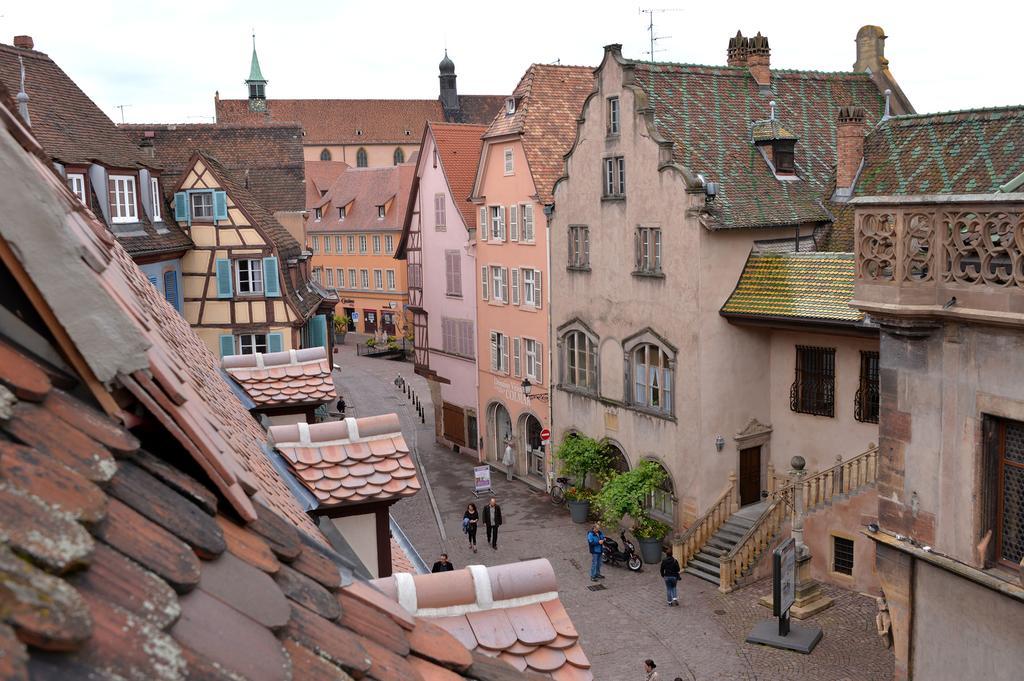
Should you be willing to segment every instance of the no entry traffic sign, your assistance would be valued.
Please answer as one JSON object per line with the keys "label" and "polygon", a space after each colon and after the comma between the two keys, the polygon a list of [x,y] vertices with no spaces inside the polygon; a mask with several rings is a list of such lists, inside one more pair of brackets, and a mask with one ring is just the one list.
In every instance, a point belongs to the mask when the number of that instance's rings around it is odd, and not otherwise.
{"label": "no entry traffic sign", "polygon": [[550,430],[547,428],[543,428],[540,434],[540,438],[542,442],[546,442],[550,440]]}

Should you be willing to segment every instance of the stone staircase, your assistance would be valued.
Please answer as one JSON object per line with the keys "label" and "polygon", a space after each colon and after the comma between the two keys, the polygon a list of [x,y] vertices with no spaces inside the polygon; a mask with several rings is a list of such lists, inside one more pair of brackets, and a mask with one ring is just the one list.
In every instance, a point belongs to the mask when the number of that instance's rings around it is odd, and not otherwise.
{"label": "stone staircase", "polygon": [[737,544],[755,524],[767,505],[767,501],[746,506],[734,513],[725,521],[687,564],[683,571],[720,586],[720,560],[732,551]]}

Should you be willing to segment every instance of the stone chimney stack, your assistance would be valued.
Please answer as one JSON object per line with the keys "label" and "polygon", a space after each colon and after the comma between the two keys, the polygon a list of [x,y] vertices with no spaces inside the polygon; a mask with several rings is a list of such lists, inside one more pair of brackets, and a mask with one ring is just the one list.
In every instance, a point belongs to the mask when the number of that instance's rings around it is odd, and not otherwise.
{"label": "stone chimney stack", "polygon": [[756,36],[749,39],[747,50],[747,65],[751,74],[757,83],[760,89],[764,90],[769,87],[771,78],[770,69],[770,50],[768,39],[758,32]]}
{"label": "stone chimney stack", "polygon": [[736,36],[730,39],[727,50],[727,62],[728,66],[742,67],[747,65],[747,54],[749,42],[747,38],[743,37],[741,32],[738,30]]}
{"label": "stone chimney stack", "polygon": [[14,36],[13,42],[14,46],[21,49],[26,49],[30,50],[34,49],[34,42],[31,36],[24,35]]}
{"label": "stone chimney stack", "polygon": [[865,111],[863,107],[853,106],[844,106],[839,109],[836,130],[837,155],[836,186],[837,193],[844,193],[848,195],[853,186],[864,157],[865,128]]}

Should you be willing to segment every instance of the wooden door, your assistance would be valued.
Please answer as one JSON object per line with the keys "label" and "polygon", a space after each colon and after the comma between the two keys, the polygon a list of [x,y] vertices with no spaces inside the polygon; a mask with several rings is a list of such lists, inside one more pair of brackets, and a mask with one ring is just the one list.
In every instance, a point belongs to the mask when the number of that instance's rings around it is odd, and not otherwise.
{"label": "wooden door", "polygon": [[364,332],[370,334],[376,333],[377,329],[377,314],[375,310],[371,310],[363,309],[364,327]]}
{"label": "wooden door", "polygon": [[465,414],[463,409],[455,405],[443,401],[442,411],[443,423],[443,435],[452,442],[461,446],[466,446],[465,433]]}
{"label": "wooden door", "polygon": [[739,475],[740,497],[741,506],[756,503],[761,500],[761,446],[740,450],[740,471]]}

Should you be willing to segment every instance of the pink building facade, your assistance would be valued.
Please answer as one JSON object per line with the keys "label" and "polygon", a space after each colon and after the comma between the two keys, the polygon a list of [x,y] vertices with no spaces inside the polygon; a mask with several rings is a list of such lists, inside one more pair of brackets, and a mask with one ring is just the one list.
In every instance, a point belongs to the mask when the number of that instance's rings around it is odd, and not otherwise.
{"label": "pink building facade", "polygon": [[416,372],[428,378],[434,408],[435,436],[442,444],[475,450],[480,446],[477,411],[476,272],[475,244],[472,235],[476,225],[476,208],[468,201],[486,126],[440,123],[428,123],[425,128],[412,191],[412,201],[396,256],[407,260],[411,311],[413,318]]}
{"label": "pink building facade", "polygon": [[549,450],[543,445],[542,432],[550,426],[550,327],[548,277],[549,240],[544,205],[551,203],[551,190],[562,168],[562,156],[572,143],[576,118],[585,98],[593,88],[593,73],[591,68],[532,65],[484,136],[472,197],[477,211],[476,281],[479,433],[480,457],[504,469],[504,450],[511,443],[514,458],[513,473],[536,487],[546,487],[552,470]]}

